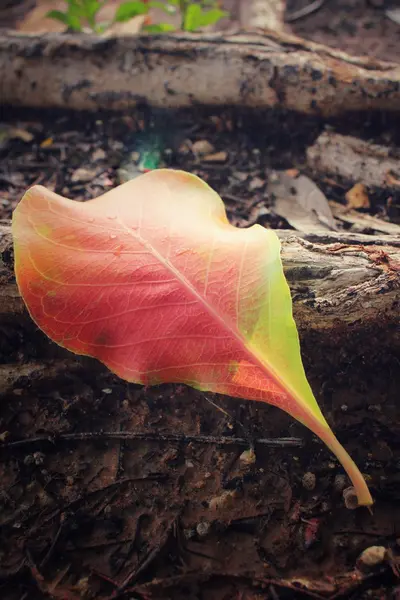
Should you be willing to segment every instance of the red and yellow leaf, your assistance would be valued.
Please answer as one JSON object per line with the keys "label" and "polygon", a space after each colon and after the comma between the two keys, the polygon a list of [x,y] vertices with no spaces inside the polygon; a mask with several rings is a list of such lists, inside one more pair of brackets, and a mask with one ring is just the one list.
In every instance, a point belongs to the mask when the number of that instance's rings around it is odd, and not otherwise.
{"label": "red and yellow leaf", "polygon": [[19,289],[33,319],[52,340],[74,352],[96,357],[123,379],[148,385],[164,382],[181,382],[200,389],[273,404],[285,410],[316,433],[339,458],[355,485],[360,504],[371,504],[372,500],[362,475],[326,423],[307,381],[301,361],[297,330],[293,319],[291,298],[280,260],[280,243],[275,233],[257,225],[247,229],[237,229],[228,223],[222,200],[209,186],[193,175],[178,171],[158,170],[145,174],[89,202],[79,203],[66,199],[38,186],[29,189],[14,212],[13,223],[16,273]]}

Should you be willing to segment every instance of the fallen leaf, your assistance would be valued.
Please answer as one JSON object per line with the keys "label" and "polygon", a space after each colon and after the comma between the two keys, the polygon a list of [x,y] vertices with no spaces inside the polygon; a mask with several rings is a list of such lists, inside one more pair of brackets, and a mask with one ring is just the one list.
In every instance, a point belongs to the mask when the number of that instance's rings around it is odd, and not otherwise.
{"label": "fallen leaf", "polygon": [[192,146],[192,150],[195,155],[199,156],[203,156],[212,154],[215,150],[214,146],[207,140],[203,139],[194,142]]}
{"label": "fallen leaf", "polygon": [[52,137],[48,137],[50,138],[47,138],[41,142],[40,147],[43,148],[51,147],[54,141]]}
{"label": "fallen leaf", "polygon": [[357,183],[346,193],[345,197],[347,204],[348,208],[357,209],[365,209],[370,208],[370,203],[368,195],[366,186],[362,183]]}
{"label": "fallen leaf", "polygon": [[20,139],[25,142],[27,143],[31,142],[34,138],[34,135],[30,132],[24,129],[11,127],[9,131],[9,138],[12,139]]}
{"label": "fallen leaf", "polygon": [[372,504],[372,499],[361,473],[334,435],[321,412],[306,378],[301,360],[298,333],[293,319],[290,292],[281,264],[279,239],[274,232],[257,225],[240,230],[229,224],[222,200],[204,181],[189,173],[159,169],[142,175],[89,202],[73,202],[37,185],[28,190],[14,212],[12,226],[14,242],[16,278],[20,292],[34,321],[52,340],[76,353],[96,357],[123,379],[145,385],[184,383],[201,390],[270,403],[281,408],[306,425],[323,440],[343,464],[357,490],[360,504]]}
{"label": "fallen leaf", "polygon": [[82,168],[84,167],[76,169],[72,174],[71,177],[71,182],[74,183],[83,182],[81,183],[92,181],[95,177],[96,175],[96,171],[90,169]]}
{"label": "fallen leaf", "polygon": [[400,8],[393,8],[389,9],[386,9],[385,13],[388,18],[397,24],[399,24],[400,26]]}
{"label": "fallen leaf", "polygon": [[385,174],[385,176],[386,182],[389,187],[400,187],[400,179],[396,177],[389,171]]}
{"label": "fallen leaf", "polygon": [[286,219],[291,226],[298,230],[306,233],[315,232],[320,232],[324,230],[332,230],[336,229],[335,222],[328,202],[325,196],[312,180],[303,175],[296,177],[292,177],[285,172],[274,172],[270,178],[267,189],[269,196],[275,199],[274,208],[274,212],[280,216]]}
{"label": "fallen leaf", "polygon": [[221,151],[216,153],[207,155],[202,159],[206,162],[215,163],[222,163],[226,162],[228,157],[228,153],[225,151]]}

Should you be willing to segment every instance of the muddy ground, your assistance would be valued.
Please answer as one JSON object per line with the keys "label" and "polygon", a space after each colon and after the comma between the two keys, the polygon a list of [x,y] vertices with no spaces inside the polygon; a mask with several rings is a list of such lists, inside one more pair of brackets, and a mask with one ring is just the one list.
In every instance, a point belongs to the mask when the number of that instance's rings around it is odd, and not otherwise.
{"label": "muddy ground", "polygon": [[[332,369],[328,344],[323,357],[312,334],[302,336],[302,350],[307,374],[326,417],[367,478],[376,502],[372,515],[366,509],[348,510],[341,494],[348,483],[338,462],[312,434],[275,407],[200,393],[181,385],[146,388],[126,384],[89,359],[75,358],[49,343],[24,315],[19,323],[4,324],[0,333],[0,365],[37,362],[46,367],[32,376],[21,376],[0,400],[0,600],[88,599],[233,600],[317,598],[377,599],[398,600],[400,592],[397,561],[400,554],[400,424],[398,347],[389,355],[351,359],[357,340],[349,338],[349,346],[342,349],[338,368]],[[147,169],[161,164],[198,173],[223,196],[231,222],[242,227],[256,222],[276,229],[290,226],[275,210],[267,189],[271,169],[297,169],[313,178],[306,164],[305,151],[327,124],[318,120],[275,112],[251,113],[201,111],[172,114],[143,110],[128,115],[81,115],[7,110],[2,112],[3,126],[0,141],[0,218],[8,218],[27,187],[37,182],[78,201],[92,198],[138,172],[136,162],[143,160]],[[396,147],[400,145],[399,121],[382,115],[361,115],[327,125],[335,130]],[[370,206],[365,212],[390,222],[399,222],[399,191],[370,190]],[[308,21],[318,40],[328,43],[346,29],[327,21],[320,31],[315,24],[333,9],[328,1],[323,9],[295,25],[299,34]],[[330,200],[345,204],[345,193],[353,183],[321,177],[315,180]],[[372,568],[357,568],[359,554],[370,546],[384,546],[388,551],[384,560]],[[399,38],[383,35],[378,27],[381,46],[379,56],[393,59],[400,46]],[[382,8],[363,7],[382,24]],[[340,12],[347,16],[361,4],[354,1]],[[354,47],[369,49],[364,33]],[[301,2],[292,0],[287,9],[299,8]],[[254,445],[255,461],[245,451]]]}

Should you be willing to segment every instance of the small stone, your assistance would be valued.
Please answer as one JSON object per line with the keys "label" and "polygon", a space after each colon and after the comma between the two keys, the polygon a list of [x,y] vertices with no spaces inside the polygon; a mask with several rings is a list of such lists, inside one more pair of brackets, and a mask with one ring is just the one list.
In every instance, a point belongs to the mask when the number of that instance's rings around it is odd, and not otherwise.
{"label": "small stone", "polygon": [[255,463],[256,461],[256,456],[254,450],[251,448],[252,449],[246,450],[240,455],[239,460],[242,463],[246,465],[250,465]]}
{"label": "small stone", "polygon": [[333,486],[336,492],[341,493],[346,487],[348,483],[348,481],[347,477],[343,474],[337,474],[334,479]]}
{"label": "small stone", "polygon": [[72,173],[71,180],[72,183],[84,182],[88,182],[94,179],[96,174],[95,171],[84,168],[78,168]]}
{"label": "small stone", "polygon": [[9,435],[10,435],[8,431],[5,431],[0,434],[0,442],[3,443],[4,443]]}
{"label": "small stone", "polygon": [[132,162],[137,163],[139,162],[141,156],[140,152],[136,151],[134,151],[130,153],[130,158]]}
{"label": "small stone", "polygon": [[310,491],[314,490],[316,483],[316,477],[314,473],[310,472],[306,472],[303,476],[302,480],[302,484],[303,486],[306,490]]}
{"label": "small stone", "polygon": [[98,161],[105,160],[106,158],[106,152],[101,148],[99,148],[95,150],[92,155],[92,160],[94,161]]}
{"label": "small stone", "polygon": [[353,486],[352,486],[345,488],[343,491],[343,495],[344,503],[347,509],[353,510],[357,508],[358,508],[359,505],[357,495]]}
{"label": "small stone", "polygon": [[198,156],[202,156],[211,155],[215,152],[215,148],[208,140],[202,139],[193,143],[192,148],[193,153]]}
{"label": "small stone", "polygon": [[196,535],[196,529],[193,528],[183,529],[184,537],[188,540],[193,539]]}
{"label": "small stone", "polygon": [[235,495],[234,491],[224,491],[221,495],[213,498],[208,502],[210,510],[216,510],[230,506],[232,506]]}
{"label": "small stone", "polygon": [[206,155],[203,160],[206,162],[215,163],[224,163],[226,162],[228,157],[228,153],[225,151],[221,151],[216,153]]}
{"label": "small stone", "polygon": [[249,191],[253,191],[257,189],[259,189],[263,187],[265,183],[265,180],[264,180],[259,177],[253,177],[250,181],[248,186],[249,190]]}
{"label": "small stone", "polygon": [[383,563],[386,559],[387,553],[387,549],[382,546],[371,546],[363,551],[357,560],[356,564],[358,568],[362,568],[364,570],[370,570],[379,565]]}
{"label": "small stone", "polygon": [[196,526],[196,530],[197,534],[200,538],[204,538],[205,537],[209,534],[211,527],[210,523],[207,521],[200,521]]}
{"label": "small stone", "polygon": [[45,455],[43,453],[39,452],[36,452],[33,454],[33,458],[36,465],[41,465],[43,464],[45,459]]}

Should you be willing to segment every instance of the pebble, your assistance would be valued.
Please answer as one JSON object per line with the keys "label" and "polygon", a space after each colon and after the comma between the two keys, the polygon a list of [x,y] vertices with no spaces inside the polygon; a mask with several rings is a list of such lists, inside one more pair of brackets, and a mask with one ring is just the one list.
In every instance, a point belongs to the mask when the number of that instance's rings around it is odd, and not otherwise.
{"label": "pebble", "polygon": [[202,156],[211,155],[215,152],[215,148],[208,140],[202,139],[193,143],[192,148],[193,153],[198,156]]}
{"label": "pebble", "polygon": [[250,450],[246,450],[240,455],[239,460],[242,463],[246,465],[250,465],[255,463],[256,461],[256,457],[255,453],[253,449],[248,449]]}
{"label": "pebble", "polygon": [[334,479],[334,481],[333,486],[336,492],[343,492],[343,491],[346,487],[348,483],[347,477],[343,474],[337,474]]}
{"label": "pebble", "polygon": [[306,472],[303,476],[302,481],[303,488],[309,491],[310,491],[314,490],[316,483],[316,477],[314,473],[310,472]]}
{"label": "pebble", "polygon": [[96,173],[95,172],[95,171],[84,168],[78,168],[72,173],[71,180],[72,183],[83,182],[88,182],[95,178]]}
{"label": "pebble", "polygon": [[343,495],[344,503],[347,509],[353,510],[359,507],[357,495],[353,486],[351,486],[346,488],[343,491]]}
{"label": "pebble", "polygon": [[207,521],[200,521],[196,526],[196,530],[197,534],[200,538],[204,538],[205,537],[209,534],[211,526],[209,522]]}
{"label": "pebble", "polygon": [[265,180],[264,180],[259,177],[255,177],[251,179],[249,184],[248,187],[250,191],[254,191],[254,190],[262,188],[265,184]]}
{"label": "pebble", "polygon": [[43,464],[45,459],[45,455],[43,453],[39,452],[34,452],[33,457],[34,461],[36,465],[41,465]]}
{"label": "pebble", "polygon": [[95,150],[92,155],[92,160],[94,161],[98,161],[105,160],[106,158],[106,152],[101,148],[99,148]]}
{"label": "pebble", "polygon": [[213,498],[208,502],[210,510],[216,510],[220,508],[224,508],[232,505],[235,495],[234,491],[224,491],[221,495]]}
{"label": "pebble", "polygon": [[368,569],[366,570],[372,569],[385,561],[387,554],[387,549],[382,546],[371,546],[363,551],[357,560],[357,567]]}

